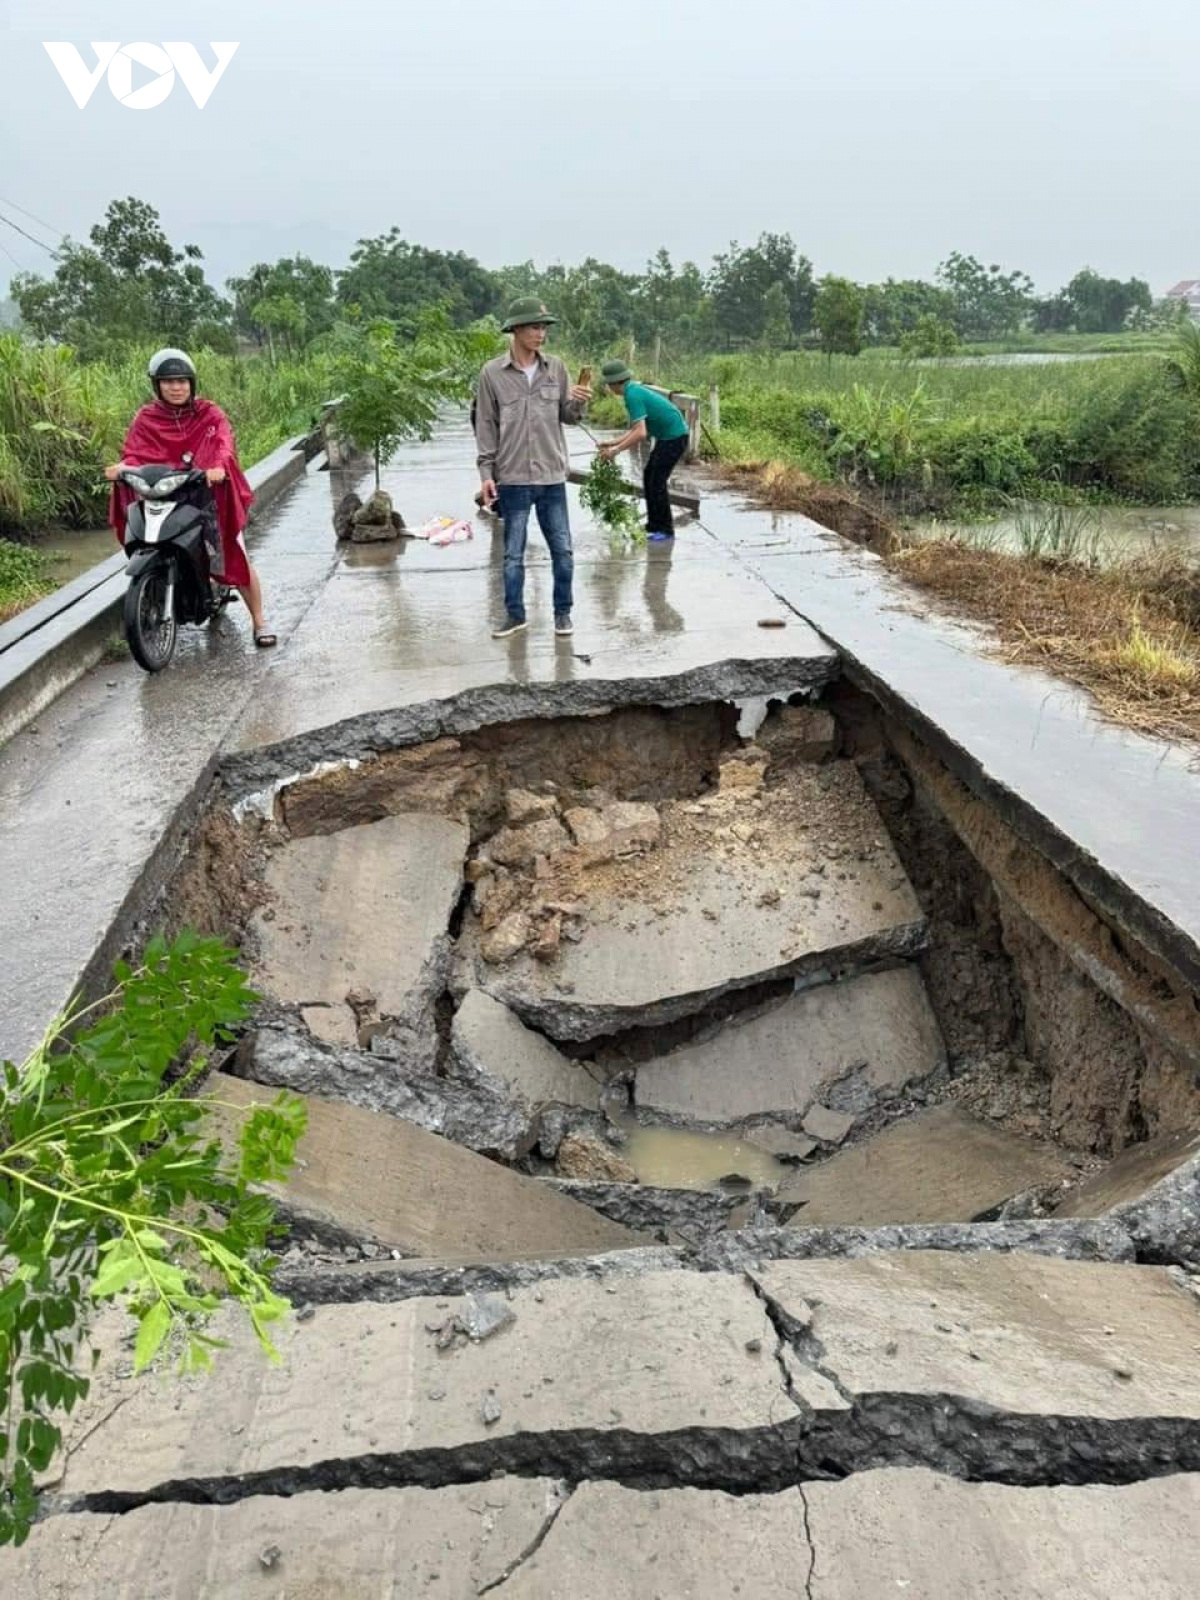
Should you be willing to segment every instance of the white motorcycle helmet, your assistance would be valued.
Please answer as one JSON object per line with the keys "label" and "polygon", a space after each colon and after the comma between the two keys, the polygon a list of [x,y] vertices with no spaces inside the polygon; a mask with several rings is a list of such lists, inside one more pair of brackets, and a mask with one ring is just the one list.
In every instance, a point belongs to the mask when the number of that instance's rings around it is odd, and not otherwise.
{"label": "white motorcycle helmet", "polygon": [[149,360],[147,372],[156,396],[161,399],[160,383],[165,378],[187,378],[190,388],[190,398],[194,400],[196,393],[196,368],[188,355],[180,349],[167,347],[159,350]]}

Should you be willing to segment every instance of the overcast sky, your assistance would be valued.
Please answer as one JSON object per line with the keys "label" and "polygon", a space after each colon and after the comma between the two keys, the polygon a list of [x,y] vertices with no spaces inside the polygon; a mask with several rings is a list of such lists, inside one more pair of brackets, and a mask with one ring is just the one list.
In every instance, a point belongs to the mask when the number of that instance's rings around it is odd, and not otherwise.
{"label": "overcast sky", "polygon": [[[173,241],[200,244],[215,283],[255,262],[299,251],[341,267],[356,239],[397,225],[414,242],[473,253],[486,265],[599,257],[634,270],[659,246],[704,265],[733,238],[748,243],[763,230],[790,232],[818,270],[857,277],[928,276],[952,248],[1029,271],[1042,291],[1054,290],[1085,262],[1106,274],[1146,276],[1156,293],[1200,269],[1194,199],[1200,127],[1200,4],[1176,0],[668,0],[584,6],[546,0],[229,0],[0,0],[0,212],[45,237],[15,206],[80,239],[114,198],[133,193],[156,206]],[[41,41],[72,41],[91,68],[91,41],[193,41],[211,66],[210,40],[238,41],[240,48],[202,111],[179,80],[160,107],[136,112],[118,103],[103,76],[85,111],[77,109]],[[14,266],[53,267],[37,247],[0,223],[0,290]]]}

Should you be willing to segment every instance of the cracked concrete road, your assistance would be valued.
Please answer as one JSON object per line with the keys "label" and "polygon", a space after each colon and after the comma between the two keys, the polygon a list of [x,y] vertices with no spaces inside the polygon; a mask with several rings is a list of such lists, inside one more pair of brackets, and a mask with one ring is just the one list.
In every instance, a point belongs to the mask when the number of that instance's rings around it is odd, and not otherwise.
{"label": "cracked concrete road", "polygon": [[418,1595],[501,1596],[509,1600],[706,1600],[735,1593],[742,1600],[874,1600],[895,1593],[916,1600],[1129,1600],[1181,1600],[1192,1593],[1200,1551],[1200,1474],[1183,1474],[1125,1486],[1019,1488],[957,1481],[920,1468],[871,1470],[836,1483],[812,1482],[774,1493],[738,1495],[690,1488],[639,1490],[603,1481],[570,1486],[544,1478],[504,1478],[444,1488],[350,1489],[285,1498],[257,1496],[229,1505],[147,1505],[120,1517],[84,1514],[42,1522],[22,1552],[0,1552],[0,1578],[14,1585],[7,1592],[52,1600],[236,1600],[252,1593],[277,1600],[414,1600]]}

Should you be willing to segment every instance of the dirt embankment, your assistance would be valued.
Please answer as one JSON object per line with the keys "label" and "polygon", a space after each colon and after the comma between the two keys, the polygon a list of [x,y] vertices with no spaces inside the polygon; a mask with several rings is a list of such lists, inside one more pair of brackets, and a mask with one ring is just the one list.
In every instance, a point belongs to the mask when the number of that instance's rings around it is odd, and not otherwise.
{"label": "dirt embankment", "polygon": [[935,598],[947,611],[985,623],[994,631],[994,650],[1006,659],[1036,665],[1090,691],[1103,715],[1123,725],[1173,741],[1200,741],[1200,567],[1173,553],[1159,552],[1102,566],[1011,553],[952,539],[912,541],[853,490],[820,482],[780,463],[718,464],[718,475],[772,509],[801,513],[878,554],[901,578]]}

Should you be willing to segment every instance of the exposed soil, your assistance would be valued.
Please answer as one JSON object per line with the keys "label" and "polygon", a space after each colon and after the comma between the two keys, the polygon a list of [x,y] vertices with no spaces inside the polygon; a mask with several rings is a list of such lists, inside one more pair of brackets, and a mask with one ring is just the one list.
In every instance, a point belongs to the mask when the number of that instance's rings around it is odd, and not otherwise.
{"label": "exposed soil", "polygon": [[1104,715],[1124,725],[1171,740],[1200,740],[1200,574],[1132,561],[1103,572],[973,548],[950,541],[933,541],[892,550],[887,557],[895,571],[959,612],[991,624],[998,636],[997,650],[1005,659],[1044,667],[1090,691]]}

